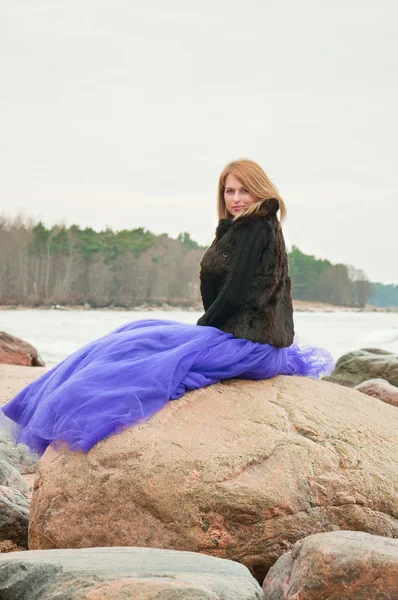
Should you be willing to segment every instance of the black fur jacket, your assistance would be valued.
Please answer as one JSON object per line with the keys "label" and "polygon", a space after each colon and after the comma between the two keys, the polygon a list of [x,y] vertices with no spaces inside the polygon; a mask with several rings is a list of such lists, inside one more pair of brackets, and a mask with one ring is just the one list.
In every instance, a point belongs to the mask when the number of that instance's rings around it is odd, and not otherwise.
{"label": "black fur jacket", "polygon": [[235,221],[228,219],[221,219],[216,230],[216,237],[202,258],[200,277],[201,292],[205,313],[196,324],[211,326],[232,334],[236,337],[273,345],[277,347],[286,347],[292,344],[294,335],[293,311],[291,292],[291,282],[288,271],[288,260],[283,236],[277,213],[279,207],[276,199],[264,200],[257,214],[242,217]]}

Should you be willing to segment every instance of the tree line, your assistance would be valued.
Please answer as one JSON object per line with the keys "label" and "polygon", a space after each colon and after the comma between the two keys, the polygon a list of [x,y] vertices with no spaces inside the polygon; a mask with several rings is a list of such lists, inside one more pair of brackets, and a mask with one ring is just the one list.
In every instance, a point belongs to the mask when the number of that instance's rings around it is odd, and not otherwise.
{"label": "tree line", "polygon": [[[40,222],[27,221],[21,218],[8,219],[3,216],[0,220],[0,304],[33,306],[58,304],[79,305],[88,304],[93,307],[117,306],[126,307],[169,304],[201,308],[199,282],[199,262],[206,248],[196,243],[186,231],[174,239],[165,234],[156,235],[143,228],[118,231],[108,229],[98,232],[86,227],[57,225],[47,228]],[[396,287],[370,283],[364,272],[344,264],[336,264],[302,253],[296,246],[289,253],[290,271],[295,299],[325,302],[347,306],[363,306],[371,300],[379,306],[398,305],[398,285],[394,292],[385,288]]]}

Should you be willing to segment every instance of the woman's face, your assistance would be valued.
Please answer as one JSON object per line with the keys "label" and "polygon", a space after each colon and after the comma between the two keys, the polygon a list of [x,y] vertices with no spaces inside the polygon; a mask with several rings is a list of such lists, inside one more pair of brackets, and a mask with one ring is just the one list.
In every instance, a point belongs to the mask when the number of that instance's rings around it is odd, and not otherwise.
{"label": "woman's face", "polygon": [[231,174],[228,174],[225,181],[224,199],[227,210],[233,217],[240,214],[247,208],[253,204],[257,199],[249,193],[249,192],[235,176]]}

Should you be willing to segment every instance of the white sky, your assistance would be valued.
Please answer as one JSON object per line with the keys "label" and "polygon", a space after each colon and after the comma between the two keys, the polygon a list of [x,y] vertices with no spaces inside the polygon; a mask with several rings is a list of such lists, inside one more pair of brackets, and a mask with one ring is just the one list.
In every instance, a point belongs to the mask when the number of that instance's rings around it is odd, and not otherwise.
{"label": "white sky", "polygon": [[297,244],[303,251],[364,269],[371,280],[398,284],[398,175],[398,3],[394,0],[244,0],[200,0],[145,0],[0,0],[0,211],[12,215],[22,211],[49,224],[57,222],[119,229],[141,227],[175,236],[183,230],[205,245],[211,241],[216,223],[215,192],[218,176],[225,163],[240,156],[257,160],[278,187],[290,212],[284,231],[288,245]]}

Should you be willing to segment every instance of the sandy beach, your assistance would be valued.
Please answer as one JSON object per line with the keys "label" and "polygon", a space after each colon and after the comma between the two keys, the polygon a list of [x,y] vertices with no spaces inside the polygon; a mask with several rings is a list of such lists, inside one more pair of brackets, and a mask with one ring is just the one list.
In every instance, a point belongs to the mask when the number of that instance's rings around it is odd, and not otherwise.
{"label": "sandy beach", "polygon": [[10,365],[0,364],[0,406],[2,406],[12,398],[28,384],[35,380],[47,370],[45,367],[31,367]]}

